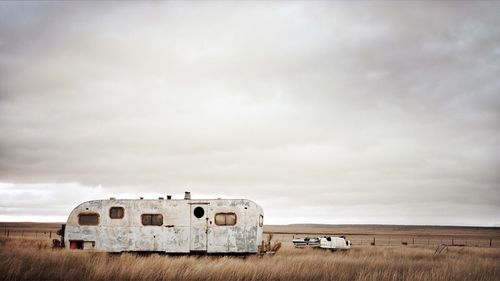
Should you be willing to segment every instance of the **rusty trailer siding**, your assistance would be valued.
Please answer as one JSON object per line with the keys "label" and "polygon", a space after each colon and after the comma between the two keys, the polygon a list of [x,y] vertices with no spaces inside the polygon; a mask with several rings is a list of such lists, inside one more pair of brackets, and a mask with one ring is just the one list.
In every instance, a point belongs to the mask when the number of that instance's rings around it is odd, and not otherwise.
{"label": "rusty trailer siding", "polygon": [[[261,207],[250,200],[242,199],[177,200],[149,199],[111,199],[109,200],[97,200],[85,202],[76,207],[71,213],[66,223],[65,244],[68,249],[75,249],[104,252],[145,251],[158,251],[170,253],[188,253],[192,252],[201,253],[257,253],[262,240],[262,228],[259,224],[259,216],[264,215]],[[98,214],[98,225],[79,225],[79,214]],[[232,221],[227,225],[216,225],[215,216],[222,213],[235,214],[236,222]],[[158,220],[162,218],[161,225],[143,225],[143,214],[154,216]],[[110,207],[122,207],[124,212],[123,218],[110,218]],[[231,220],[235,217],[230,214]]]}

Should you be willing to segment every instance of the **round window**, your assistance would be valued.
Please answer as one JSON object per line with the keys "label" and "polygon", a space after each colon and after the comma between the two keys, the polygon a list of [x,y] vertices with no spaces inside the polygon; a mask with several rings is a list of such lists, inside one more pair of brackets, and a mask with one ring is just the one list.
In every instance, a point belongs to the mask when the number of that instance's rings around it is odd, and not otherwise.
{"label": "round window", "polygon": [[194,215],[196,218],[200,218],[204,216],[204,209],[201,207],[196,207],[194,210]]}

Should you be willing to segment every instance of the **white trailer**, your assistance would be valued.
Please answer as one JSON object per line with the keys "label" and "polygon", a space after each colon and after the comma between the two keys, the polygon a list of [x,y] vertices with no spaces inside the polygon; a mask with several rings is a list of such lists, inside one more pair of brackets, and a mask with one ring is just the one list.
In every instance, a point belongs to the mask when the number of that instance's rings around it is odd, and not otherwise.
{"label": "white trailer", "polygon": [[321,237],[319,238],[320,244],[319,248],[327,249],[336,250],[338,249],[343,250],[347,250],[351,248],[351,244],[349,240],[348,240],[344,237]]}
{"label": "white trailer", "polygon": [[187,191],[184,199],[173,199],[169,196],[165,199],[161,197],[157,199],[123,199],[95,200],[82,203],[73,210],[69,216],[62,234],[65,247],[70,250],[76,250],[106,252],[117,252],[138,251],[176,253],[253,254],[260,252],[262,243],[263,223],[263,209],[254,202],[244,199],[202,199],[192,200]]}
{"label": "white trailer", "polygon": [[329,249],[334,250],[340,249],[341,250],[347,250],[351,248],[351,242],[344,236],[337,237],[331,236],[326,236],[322,237],[308,238],[310,237],[302,238],[294,238],[292,242],[296,248],[302,248],[306,247],[313,248]]}

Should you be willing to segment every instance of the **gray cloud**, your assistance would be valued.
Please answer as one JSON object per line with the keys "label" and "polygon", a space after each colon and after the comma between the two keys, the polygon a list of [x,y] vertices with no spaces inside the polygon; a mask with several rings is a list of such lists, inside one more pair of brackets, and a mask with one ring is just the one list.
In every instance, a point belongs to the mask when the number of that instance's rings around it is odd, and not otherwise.
{"label": "gray cloud", "polygon": [[270,222],[393,223],[500,225],[496,214],[500,209],[500,160],[497,156],[500,146],[500,33],[499,4],[493,2],[327,3],[323,2],[263,3],[258,2],[162,3],[0,3],[0,183],[0,219],[34,218],[38,220],[61,218],[79,201],[97,197],[150,195],[155,197],[188,189],[200,196],[253,198],[265,207]]}

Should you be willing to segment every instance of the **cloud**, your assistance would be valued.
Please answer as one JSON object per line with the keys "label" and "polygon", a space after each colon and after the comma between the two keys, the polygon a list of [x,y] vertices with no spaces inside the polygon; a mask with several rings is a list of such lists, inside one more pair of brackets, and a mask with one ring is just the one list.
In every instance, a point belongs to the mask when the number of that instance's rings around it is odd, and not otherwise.
{"label": "cloud", "polygon": [[[0,180],[10,187],[1,191],[10,198],[0,204],[0,216],[11,218],[24,215],[61,216],[79,199],[117,195],[180,193],[187,189],[203,196],[252,198],[263,204],[273,222],[326,222],[478,224],[499,224],[494,215],[500,208],[499,146],[500,34],[497,3],[327,3],[323,2],[263,3],[127,3],[119,6],[112,3],[0,3]],[[439,217],[428,213],[446,207]],[[37,201],[38,212],[26,202]],[[46,190],[53,196],[37,198]],[[342,213],[342,219],[325,214]],[[69,203],[58,208],[58,200]]]}

